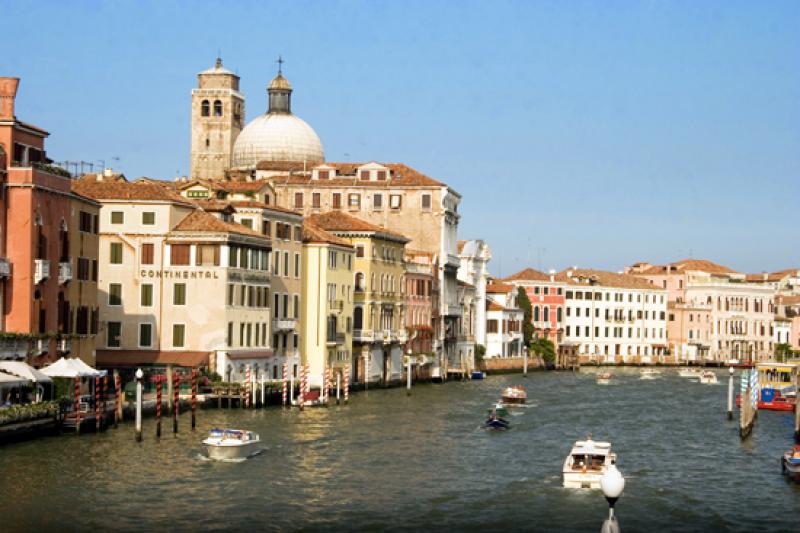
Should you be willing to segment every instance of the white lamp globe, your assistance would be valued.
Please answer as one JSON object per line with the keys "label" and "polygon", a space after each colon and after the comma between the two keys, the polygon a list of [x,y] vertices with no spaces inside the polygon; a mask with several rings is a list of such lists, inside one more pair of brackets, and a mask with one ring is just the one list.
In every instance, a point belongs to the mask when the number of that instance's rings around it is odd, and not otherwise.
{"label": "white lamp globe", "polygon": [[620,497],[624,489],[625,483],[624,477],[614,464],[611,464],[601,478],[600,482],[603,492],[606,497],[615,499]]}
{"label": "white lamp globe", "polygon": [[141,380],[143,377],[143,371],[140,369],[142,368],[138,368],[136,372],[135,376],[137,380]]}

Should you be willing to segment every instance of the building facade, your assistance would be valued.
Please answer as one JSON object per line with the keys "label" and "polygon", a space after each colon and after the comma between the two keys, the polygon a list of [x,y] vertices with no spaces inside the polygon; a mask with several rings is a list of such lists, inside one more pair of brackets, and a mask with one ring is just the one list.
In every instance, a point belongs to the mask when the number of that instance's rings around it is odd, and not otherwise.
{"label": "building facade", "polygon": [[522,332],[523,312],[518,306],[516,288],[512,285],[500,283],[491,283],[486,287],[487,297],[486,307],[487,325],[487,340],[485,358],[521,357],[524,353],[523,338]]}
{"label": "building facade", "polygon": [[532,306],[531,319],[534,329],[534,334],[540,338],[549,339],[557,349],[564,339],[565,325],[565,307],[566,303],[565,294],[568,283],[564,276],[557,276],[555,272],[547,274],[531,268],[527,268],[502,280],[504,282],[524,289]]}
{"label": "building facade", "polygon": [[406,249],[405,266],[405,327],[409,335],[405,353],[412,356],[414,379],[430,378],[432,366],[436,358],[434,345],[440,325],[439,312],[439,294],[437,270],[433,254]]}

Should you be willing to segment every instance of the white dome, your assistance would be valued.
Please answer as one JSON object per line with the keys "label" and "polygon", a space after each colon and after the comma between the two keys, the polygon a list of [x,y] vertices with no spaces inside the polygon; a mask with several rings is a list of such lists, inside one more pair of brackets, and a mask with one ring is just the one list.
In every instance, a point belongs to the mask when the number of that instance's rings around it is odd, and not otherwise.
{"label": "white dome", "polygon": [[233,151],[232,164],[233,168],[255,168],[260,161],[280,161],[303,162],[310,164],[324,163],[324,154],[321,142],[314,130],[303,120],[289,113],[266,113],[252,120],[241,132],[236,139]]}

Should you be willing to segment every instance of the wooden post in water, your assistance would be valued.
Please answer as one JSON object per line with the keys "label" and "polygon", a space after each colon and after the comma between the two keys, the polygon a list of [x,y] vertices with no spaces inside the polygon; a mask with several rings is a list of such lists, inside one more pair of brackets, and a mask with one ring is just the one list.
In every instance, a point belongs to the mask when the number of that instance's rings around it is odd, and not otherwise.
{"label": "wooden post in water", "polygon": [[347,404],[349,400],[349,366],[345,366],[344,369],[343,381],[344,393],[344,403]]}
{"label": "wooden post in water", "polygon": [[171,415],[172,413],[172,403],[173,393],[174,379],[172,365],[167,365],[166,371],[167,391],[167,399],[168,397],[167,406],[167,413]]}
{"label": "wooden post in water", "polygon": [[728,397],[727,410],[727,419],[732,421],[733,417],[734,391],[734,370],[732,366],[729,369]]}
{"label": "wooden post in water", "polygon": [[756,410],[752,400],[753,394],[759,392],[753,390],[758,381],[755,378],[757,370],[754,368],[742,372],[743,385],[741,393],[740,424],[740,437],[743,441],[751,434],[755,416]]}
{"label": "wooden post in water", "polygon": [[162,378],[160,374],[156,376],[156,423],[157,421],[156,430],[156,435],[159,439],[161,436],[161,427],[162,405]]}
{"label": "wooden post in water", "polygon": [[288,364],[284,361],[282,368],[282,405],[285,406],[287,405],[287,396],[288,374]]}
{"label": "wooden post in water", "polygon": [[95,398],[95,420],[96,432],[99,432],[101,428],[100,403],[100,393],[99,391],[100,377],[96,376],[94,380]]}
{"label": "wooden post in water", "polygon": [[80,415],[80,399],[81,377],[74,377],[74,409],[76,422],[76,434],[80,433],[81,418]]}
{"label": "wooden post in water", "polygon": [[[800,397],[796,396],[795,401],[795,416],[794,433],[795,441],[800,445]],[[800,370],[796,369],[796,392],[800,394]]]}
{"label": "wooden post in water", "polygon": [[523,376],[527,377],[527,373],[528,354],[526,349],[523,349]]}
{"label": "wooden post in water", "polygon": [[178,433],[178,421],[179,403],[179,399],[180,377],[177,371],[173,373],[173,402],[174,404],[172,408],[173,422],[173,433],[176,434]]}
{"label": "wooden post in water", "polygon": [[108,373],[106,372],[102,379],[101,384],[102,411],[102,415],[105,420],[107,417],[107,407]]}
{"label": "wooden post in water", "polygon": [[301,365],[300,370],[300,388],[298,396],[299,405],[301,410],[305,409],[304,408],[305,398],[305,385],[307,378],[306,370],[305,365]]}
{"label": "wooden post in water", "polygon": [[196,407],[197,385],[197,372],[195,368],[192,368],[191,373],[191,429],[195,431],[196,423]]}
{"label": "wooden post in water", "polygon": [[121,378],[117,370],[114,370],[115,401],[114,422],[114,427],[117,428],[118,427],[118,423],[122,418],[122,400],[121,396],[122,392],[121,382]]}
{"label": "wooden post in water", "polygon": [[411,371],[412,373],[411,361],[411,357],[409,354],[407,361],[407,395],[410,396],[411,394],[412,376]]}
{"label": "wooden post in water", "polygon": [[336,402],[338,406],[340,403],[341,381],[341,377],[342,375],[339,371],[336,375],[337,382],[336,389]]}

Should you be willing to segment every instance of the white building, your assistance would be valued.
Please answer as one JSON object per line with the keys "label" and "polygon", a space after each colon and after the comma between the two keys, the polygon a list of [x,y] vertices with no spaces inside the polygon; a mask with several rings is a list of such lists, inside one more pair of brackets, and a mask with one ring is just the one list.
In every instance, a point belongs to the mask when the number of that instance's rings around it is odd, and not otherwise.
{"label": "white building", "polygon": [[523,353],[523,345],[522,324],[524,317],[523,311],[517,307],[517,289],[511,285],[492,283],[486,287],[487,298],[486,307],[486,358],[501,357],[520,357]]}
{"label": "white building", "polygon": [[475,313],[473,319],[474,343],[486,346],[486,288],[489,279],[488,264],[492,256],[488,245],[482,240],[458,241],[458,249],[460,264],[457,275],[458,280],[475,287]]}

